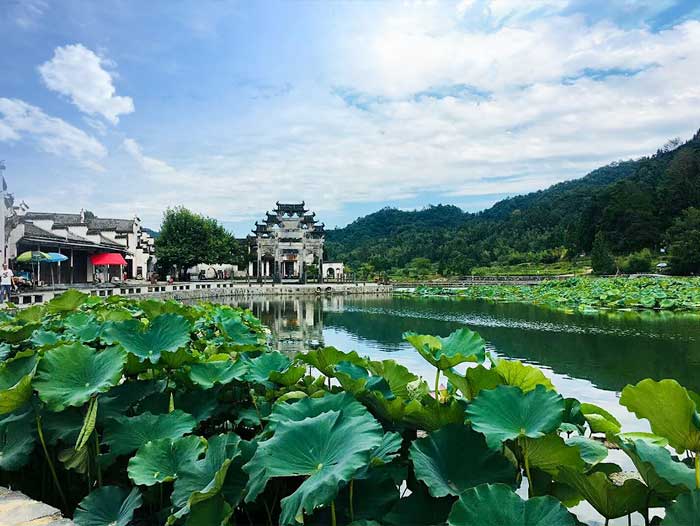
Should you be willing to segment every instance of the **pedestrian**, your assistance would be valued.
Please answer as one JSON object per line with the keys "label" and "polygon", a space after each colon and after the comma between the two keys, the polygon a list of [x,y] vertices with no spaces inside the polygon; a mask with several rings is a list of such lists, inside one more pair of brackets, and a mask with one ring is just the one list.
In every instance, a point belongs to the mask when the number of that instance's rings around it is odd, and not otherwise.
{"label": "pedestrian", "polygon": [[13,280],[14,275],[12,270],[8,268],[8,264],[4,262],[2,272],[0,272],[0,299],[2,303],[9,301]]}

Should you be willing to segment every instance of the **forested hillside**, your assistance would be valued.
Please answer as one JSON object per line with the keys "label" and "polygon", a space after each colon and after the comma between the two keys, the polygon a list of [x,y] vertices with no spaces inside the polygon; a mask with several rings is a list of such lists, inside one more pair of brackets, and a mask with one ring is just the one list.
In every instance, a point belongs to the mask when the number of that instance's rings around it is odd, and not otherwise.
{"label": "forested hillside", "polygon": [[503,200],[486,210],[476,214],[468,214],[454,206],[439,205],[416,211],[403,211],[387,208],[359,219],[346,227],[328,232],[327,247],[329,258],[343,260],[354,268],[370,263],[378,272],[405,267],[417,258],[428,258],[443,274],[465,274],[475,267],[496,264],[516,264],[522,262],[550,262],[590,251],[598,232],[615,255],[622,255],[645,249],[656,251],[677,241],[668,236],[684,228],[673,222],[693,221],[693,210],[682,213],[692,207],[700,207],[700,131],[691,140],[683,144],[671,143],[651,156],[632,161],[619,162],[597,169],[583,178],[558,184],[544,190]]}

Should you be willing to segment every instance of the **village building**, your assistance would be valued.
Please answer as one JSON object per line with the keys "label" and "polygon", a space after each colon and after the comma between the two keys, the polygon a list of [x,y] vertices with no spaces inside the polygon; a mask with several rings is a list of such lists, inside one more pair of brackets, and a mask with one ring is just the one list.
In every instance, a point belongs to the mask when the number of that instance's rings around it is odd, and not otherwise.
{"label": "village building", "polygon": [[[93,282],[97,268],[94,263],[99,261],[98,256],[106,254],[121,254],[127,264],[122,268],[130,279],[146,279],[155,265],[154,239],[143,229],[139,218],[127,219],[101,218],[88,211],[82,210],[78,213],[33,212],[25,205],[16,206],[11,202],[6,202],[5,223],[5,258],[11,262],[24,251],[52,252],[64,255],[69,259],[56,265],[52,277],[57,283],[74,284]],[[43,265],[38,265],[36,279],[46,281],[41,275]]]}
{"label": "village building", "polygon": [[264,220],[255,223],[255,227],[248,238],[250,255],[249,274],[261,281],[268,279],[278,282],[285,280],[294,280],[304,283],[313,278],[323,283],[324,279],[340,280],[343,276],[343,263],[324,263],[325,226],[315,218],[316,214],[305,208],[305,202],[301,203],[277,203],[272,212],[267,212]]}

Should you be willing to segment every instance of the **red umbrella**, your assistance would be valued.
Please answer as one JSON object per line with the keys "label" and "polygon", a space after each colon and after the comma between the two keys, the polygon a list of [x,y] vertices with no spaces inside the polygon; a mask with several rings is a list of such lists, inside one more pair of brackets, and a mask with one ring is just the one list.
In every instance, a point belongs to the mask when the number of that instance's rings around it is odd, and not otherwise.
{"label": "red umbrella", "polygon": [[[91,256],[91,262],[96,266],[105,266],[116,265],[120,266],[120,281],[123,277],[122,267],[128,263],[120,253],[103,253],[101,254],[96,254]],[[108,279],[109,282],[109,276]]]}

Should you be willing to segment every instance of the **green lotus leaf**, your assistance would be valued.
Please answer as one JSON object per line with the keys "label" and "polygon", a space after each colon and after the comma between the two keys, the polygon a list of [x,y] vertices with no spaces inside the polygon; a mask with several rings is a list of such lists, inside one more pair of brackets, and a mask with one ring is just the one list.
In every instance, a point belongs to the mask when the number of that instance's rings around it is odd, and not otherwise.
{"label": "green lotus leaf", "polygon": [[0,472],[5,471],[17,471],[26,465],[29,461],[35,446],[35,437],[31,412],[20,415],[10,415],[0,420]]}
{"label": "green lotus leaf", "polygon": [[267,430],[274,430],[280,423],[287,422],[296,422],[331,411],[336,411],[341,412],[343,417],[364,417],[367,413],[366,408],[348,393],[339,393],[335,394],[328,394],[320,398],[305,398],[293,404],[276,404],[268,418]]}
{"label": "green lotus leaf", "polygon": [[394,432],[386,432],[382,438],[381,444],[371,451],[370,460],[370,464],[373,466],[379,466],[390,462],[399,456],[399,451],[401,448],[403,440],[401,434]]}
{"label": "green lotus leaf", "polygon": [[589,403],[580,403],[580,409],[585,419],[593,433],[603,433],[607,435],[615,435],[621,431],[621,424],[613,415],[604,409],[596,405]]}
{"label": "green lotus leaf", "polygon": [[156,393],[162,393],[165,387],[165,381],[157,380],[127,380],[114,387],[100,397],[100,412],[98,415],[98,421],[103,422],[110,418],[121,416],[147,397]]}
{"label": "green lotus leaf", "polygon": [[219,315],[217,321],[223,335],[229,340],[238,345],[256,345],[258,342],[258,335],[255,333],[244,323],[240,313],[233,311],[228,311],[224,314]]}
{"label": "green lotus leaf", "polygon": [[430,433],[428,437],[415,440],[411,445],[409,455],[413,463],[416,477],[425,483],[433,497],[443,497],[449,495],[458,496],[468,489],[481,484],[498,482],[514,484],[516,477],[515,467],[499,452],[489,448],[483,435],[462,424],[452,424]]}
{"label": "green lotus leaf", "polygon": [[365,410],[364,415],[346,416],[340,411],[330,411],[299,421],[283,421],[279,423],[272,438],[260,443],[251,461],[243,467],[250,477],[250,485],[245,502],[253,501],[264,488],[270,478],[307,476],[295,492],[281,500],[280,524],[292,524],[303,521],[303,513],[311,514],[315,508],[330,504],[335,498],[341,486],[351,480],[355,474],[369,463],[371,451],[382,443],[383,432],[377,421]]}
{"label": "green lotus leaf", "polygon": [[564,402],[562,397],[553,391],[547,389],[539,384],[534,390],[525,393],[517,387],[509,386],[500,386],[494,389],[482,391],[472,402],[467,409],[467,415],[471,421],[473,428],[486,436],[488,444],[492,447],[500,447],[501,443],[507,440],[513,440],[521,437],[538,438],[557,429],[561,422],[564,410]]}
{"label": "green lotus leaf", "polygon": [[193,364],[190,369],[189,376],[192,381],[205,389],[209,389],[218,383],[224,385],[229,383],[235,380],[242,381],[248,369],[248,363],[242,360],[234,362],[230,360],[224,361],[215,361]]}
{"label": "green lotus leaf", "polygon": [[57,347],[46,352],[39,364],[33,385],[42,401],[46,403],[50,410],[58,412],[69,406],[82,406],[94,395],[107,391],[121,379],[126,357],[125,353],[117,348],[109,348],[99,352],[80,343],[74,343]]}
{"label": "green lotus leaf", "polygon": [[541,470],[555,477],[562,466],[567,466],[578,471],[584,471],[585,465],[578,448],[572,445],[567,445],[561,437],[552,434],[543,436],[535,439],[527,438],[523,439],[523,447],[527,455],[528,461],[530,466]]}
{"label": "green lotus leaf", "polygon": [[622,485],[615,485],[604,472],[595,472],[588,475],[567,467],[562,467],[557,477],[558,480],[574,488],[606,519],[612,519],[633,513],[646,507],[648,495],[648,489],[643,483],[635,479],[626,479]]}
{"label": "green lotus leaf", "polygon": [[504,383],[503,377],[494,369],[488,369],[481,365],[476,366],[468,368],[464,376],[452,370],[447,370],[443,371],[451,383],[462,392],[463,396],[470,400],[474,399],[482,389],[493,389]]}
{"label": "green lotus leaf", "polygon": [[76,407],[69,407],[59,413],[43,410],[41,414],[41,423],[45,437],[47,443],[54,446],[61,442],[65,444],[75,444],[84,422],[84,416],[80,409]]}
{"label": "green lotus leaf", "polygon": [[114,417],[108,420],[105,425],[103,442],[110,447],[110,452],[116,456],[129,454],[150,441],[165,439],[175,440],[192,431],[196,425],[195,418],[179,409],[169,413],[156,415],[145,413],[130,417],[124,416]]}
{"label": "green lotus leaf", "polygon": [[181,517],[190,511],[193,505],[211,498],[221,492],[231,463],[235,457],[241,454],[239,447],[240,438],[232,433],[214,436],[208,440],[206,454],[204,459],[195,461],[188,469],[181,474],[175,482],[171,498],[174,506],[180,509],[175,513],[175,517]]}
{"label": "green lotus leaf", "polygon": [[697,405],[691,398],[687,390],[674,380],[662,380],[658,382],[650,379],[641,380],[636,386],[628,385],[623,389],[620,402],[638,417],[649,420],[652,432],[668,439],[670,444],[679,454],[687,450],[700,452],[700,428],[694,423],[699,418]]}
{"label": "green lotus leaf", "polygon": [[11,355],[12,351],[12,347],[10,344],[6,343],[0,343],[0,365],[3,362]]}
{"label": "green lotus leaf", "polygon": [[97,320],[95,316],[82,312],[78,312],[67,316],[64,320],[65,334],[72,339],[87,343],[96,340],[100,335],[102,331],[102,324]]}
{"label": "green lotus leaf", "polygon": [[394,506],[391,511],[382,518],[382,522],[392,526],[444,526],[454,501],[454,497],[446,497],[438,499],[431,497],[426,487],[420,482],[418,487],[414,489],[410,495],[399,500]]}
{"label": "green lotus leaf", "polygon": [[233,509],[221,495],[217,495],[212,498],[198,502],[192,506],[184,526],[227,526],[230,524],[229,519],[233,513]]}
{"label": "green lotus leaf", "polygon": [[0,414],[5,414],[13,412],[20,408],[31,399],[32,392],[32,388],[31,384],[37,362],[37,355],[30,352],[21,354],[12,359],[0,364]]}
{"label": "green lotus leaf", "polygon": [[194,463],[205,450],[206,442],[198,436],[187,436],[174,440],[166,438],[149,442],[143,445],[129,461],[127,470],[129,478],[137,485],[151,486],[160,483],[175,480],[183,473],[190,469]]}
{"label": "green lotus leaf", "polygon": [[302,365],[296,366],[293,365],[282,371],[271,371],[269,375],[269,379],[276,384],[288,387],[295,385],[306,373],[306,367]]}
{"label": "green lotus leaf", "polygon": [[502,378],[506,385],[518,387],[524,392],[532,391],[536,386],[541,385],[550,390],[555,389],[550,380],[545,376],[541,370],[535,367],[528,365],[516,360],[500,360],[494,369]]}
{"label": "green lotus leaf", "polygon": [[[392,394],[397,397],[409,400],[422,393],[418,393],[411,387],[424,385],[418,376],[412,373],[404,366],[392,360],[384,360],[380,362],[375,361],[369,363],[368,368],[374,375],[381,376],[387,383]],[[423,393],[427,395],[427,387]]]}
{"label": "green lotus leaf", "polygon": [[608,449],[599,441],[580,436],[575,436],[566,439],[566,444],[577,448],[583,461],[589,466],[594,466],[606,459],[608,455]]}
{"label": "green lotus leaf", "polygon": [[89,295],[81,292],[75,289],[70,289],[60,295],[55,297],[46,304],[45,308],[48,313],[54,314],[74,311],[89,299]]}
{"label": "green lotus leaf", "polygon": [[356,396],[365,396],[372,391],[381,391],[383,396],[388,399],[393,399],[395,396],[386,380],[380,376],[370,376],[369,370],[364,367],[345,361],[340,361],[335,368],[335,376],[344,390],[351,393]]}
{"label": "green lotus leaf", "polygon": [[528,500],[523,500],[507,486],[502,484],[486,484],[470,489],[461,495],[459,499],[454,505],[448,519],[448,525],[453,526],[502,526],[507,525],[530,526],[575,526],[579,523],[574,516],[557,500],[550,496],[532,498]]}
{"label": "green lotus leaf", "polygon": [[186,318],[176,314],[162,314],[154,319],[148,327],[144,329],[141,323],[135,320],[130,320],[114,324],[106,330],[106,338],[113,343],[118,343],[128,352],[137,357],[142,362],[148,360],[152,363],[158,363],[162,352],[175,352],[189,343],[190,339],[190,324]]}
{"label": "green lotus leaf", "polygon": [[[198,423],[206,420],[212,417],[218,408],[218,400],[219,386],[208,390],[201,390],[197,389],[176,391],[172,401],[175,409],[179,409],[191,415]],[[137,410],[140,413],[149,412],[153,414],[161,414],[170,412],[171,408],[171,401],[170,394],[165,392],[156,392],[138,403]]]}
{"label": "green lotus leaf", "polygon": [[[353,509],[350,511],[350,486],[346,485],[339,493],[335,500],[339,524],[355,524],[359,522],[381,517],[390,511],[398,501],[400,497],[399,489],[388,469],[378,468],[380,469],[370,469],[367,476],[352,481],[352,493]],[[322,511],[327,513],[327,509]]]}
{"label": "green lotus leaf", "polygon": [[409,426],[427,431],[433,431],[450,424],[463,423],[465,419],[464,410],[464,405],[458,400],[452,400],[448,403],[444,404],[440,403],[432,397],[428,397],[425,401],[414,400],[410,402],[403,407],[403,422]]}
{"label": "green lotus leaf", "polygon": [[669,446],[668,439],[659,436],[652,433],[642,432],[627,432],[623,433],[619,433],[617,436],[618,439],[626,441],[631,442],[638,440],[642,440],[651,444],[658,446],[664,447]]}
{"label": "green lotus leaf", "polygon": [[662,526],[700,526],[700,489],[696,489],[689,493],[679,496],[676,502],[666,509],[666,515],[661,522]]}
{"label": "green lotus leaf", "polygon": [[299,353],[298,359],[314,367],[327,377],[334,377],[335,370],[335,366],[342,361],[346,361],[358,365],[365,367],[368,363],[366,359],[362,358],[355,352],[345,353],[333,347],[326,347],[313,350],[307,353]]}
{"label": "green lotus leaf", "polygon": [[441,370],[446,370],[465,362],[483,362],[485,358],[485,342],[477,333],[465,328],[455,331],[446,338],[424,335],[419,335],[415,333],[405,333],[404,337],[421,355],[425,359],[434,366]]}
{"label": "green lotus leaf", "polygon": [[32,324],[36,324],[41,323],[44,317],[44,309],[42,305],[35,305],[28,308],[21,309],[14,314],[14,319],[22,323]]}
{"label": "green lotus leaf", "polygon": [[682,493],[695,489],[696,485],[694,470],[688,467],[682,462],[673,459],[669,451],[664,447],[657,446],[642,440],[637,440],[632,442],[621,441],[620,445],[632,460],[640,474],[651,491],[665,499],[672,500]]}
{"label": "green lotus leaf", "polygon": [[34,331],[31,337],[31,342],[34,346],[39,347],[52,347],[56,345],[61,341],[58,334],[52,331],[48,331],[40,329]]}
{"label": "green lotus leaf", "polygon": [[0,341],[4,343],[13,344],[17,344],[29,339],[32,335],[40,326],[37,322],[24,325],[12,325],[0,327]]}
{"label": "green lotus leaf", "polygon": [[228,469],[221,492],[221,494],[231,506],[236,507],[243,501],[244,494],[249,482],[248,474],[243,471],[243,466],[251,460],[257,448],[257,442],[240,440],[237,447],[241,452],[235,454]]}
{"label": "green lotus leaf", "polygon": [[137,487],[129,490],[115,486],[105,486],[94,490],[79,503],[74,515],[74,521],[77,526],[130,526],[134,513],[142,504],[142,497]]}

